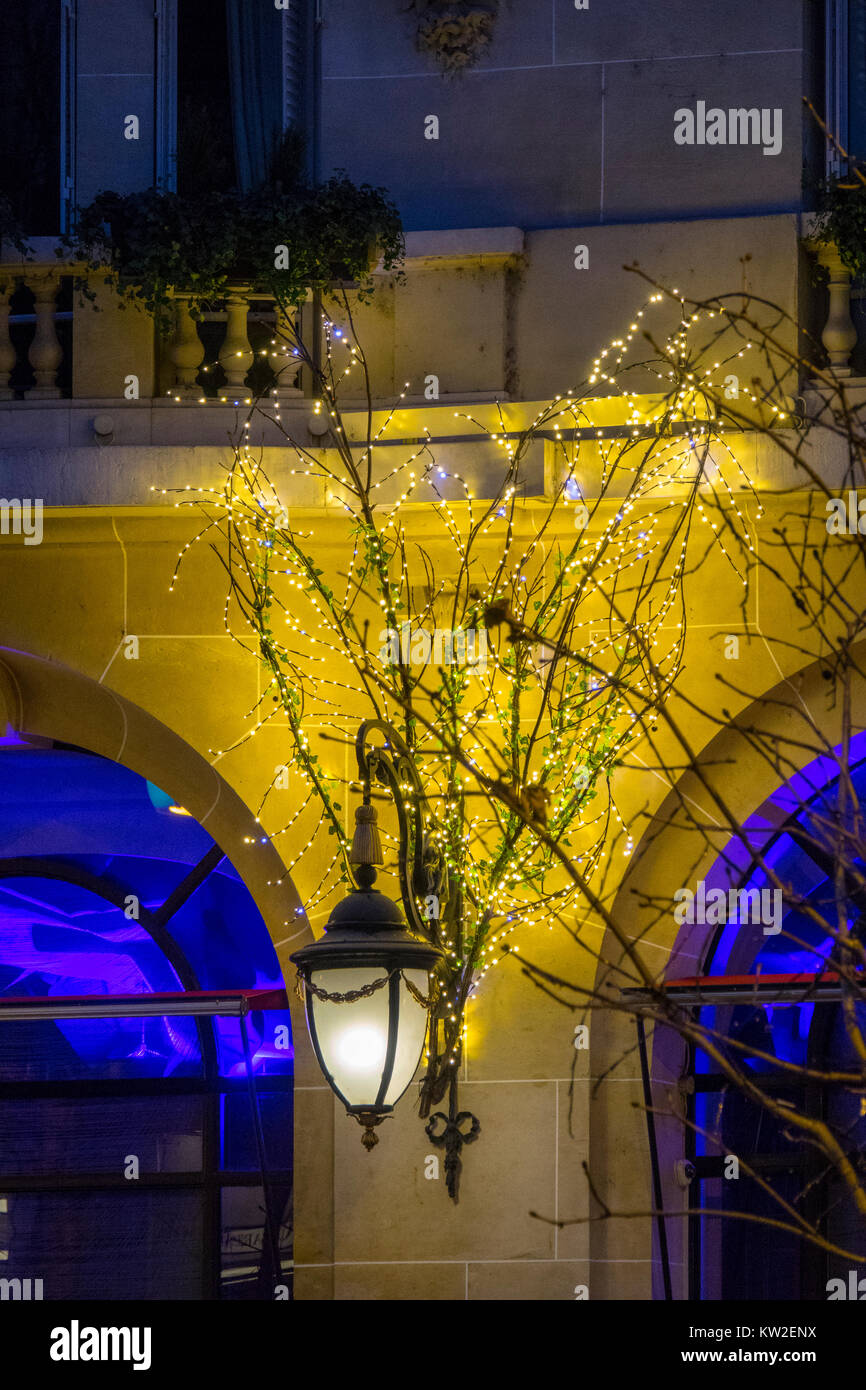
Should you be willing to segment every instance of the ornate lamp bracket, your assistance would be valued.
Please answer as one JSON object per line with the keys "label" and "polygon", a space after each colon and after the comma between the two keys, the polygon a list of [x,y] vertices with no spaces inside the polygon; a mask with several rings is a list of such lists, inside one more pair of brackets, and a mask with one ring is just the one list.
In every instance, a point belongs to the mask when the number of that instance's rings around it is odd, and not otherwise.
{"label": "ornate lamp bracket", "polygon": [[[377,782],[389,788],[397,810],[399,833],[398,869],[402,901],[407,919],[416,933],[439,944],[438,918],[448,899],[448,881],[444,855],[438,843],[432,815],[422,782],[410,749],[398,731],[385,721],[376,719],[361,723],[356,741],[356,751],[359,775],[364,788],[364,802],[369,802],[371,785]],[[425,899],[436,896],[438,909],[436,915],[424,915],[418,908],[418,898]],[[381,744],[370,745],[370,735],[376,731],[384,737]]]}
{"label": "ornate lamp bracket", "polygon": [[[480,1133],[480,1121],[468,1111],[457,1111],[457,1086],[455,1078],[450,1087],[449,1115],[439,1111],[433,1113],[428,1120],[424,1130],[434,1145],[445,1149],[445,1172],[447,1193],[456,1204],[459,1196],[459,1181],[462,1170],[462,1150],[464,1145],[474,1142]],[[442,1128],[438,1128],[440,1121]]]}
{"label": "ornate lamp bracket", "polygon": [[[446,943],[441,921],[449,903],[449,886],[445,854],[412,752],[401,735],[385,721],[376,719],[361,724],[355,743],[364,803],[369,805],[374,782],[388,786],[396,806],[399,829],[398,867],[401,895],[407,919],[415,933],[441,947]],[[436,1111],[427,1121],[426,1132],[432,1143],[445,1151],[446,1189],[453,1202],[458,1202],[462,1146],[475,1141],[480,1132],[480,1122],[471,1112],[458,1110],[458,1079],[453,1072],[448,1082],[449,1112]],[[430,1027],[433,1038],[438,1037],[437,1005],[432,1006]],[[419,899],[435,906],[435,911],[420,912]],[[430,1093],[425,1106],[422,1090],[422,1116],[429,1111]],[[376,743],[370,743],[373,733],[380,736]]]}

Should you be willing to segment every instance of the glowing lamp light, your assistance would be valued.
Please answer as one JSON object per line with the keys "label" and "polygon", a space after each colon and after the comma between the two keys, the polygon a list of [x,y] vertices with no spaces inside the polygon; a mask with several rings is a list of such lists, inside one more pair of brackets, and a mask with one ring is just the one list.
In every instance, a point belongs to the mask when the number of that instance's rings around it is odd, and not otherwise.
{"label": "glowing lamp light", "polygon": [[376,873],[370,864],[360,865],[356,875],[359,885],[333,909],[323,938],[290,956],[304,982],[308,1028],[318,1062],[331,1088],[364,1130],[362,1141],[368,1152],[379,1142],[373,1128],[389,1116],[411,1082],[421,1058],[427,1030],[431,972],[443,954],[439,947],[411,933],[398,906],[371,885]]}
{"label": "glowing lamp light", "polygon": [[374,1026],[365,1024],[344,1029],[338,1034],[337,1053],[340,1064],[348,1073],[361,1073],[371,1069],[378,1070],[382,1068],[386,1054],[386,1039],[384,1034]]}

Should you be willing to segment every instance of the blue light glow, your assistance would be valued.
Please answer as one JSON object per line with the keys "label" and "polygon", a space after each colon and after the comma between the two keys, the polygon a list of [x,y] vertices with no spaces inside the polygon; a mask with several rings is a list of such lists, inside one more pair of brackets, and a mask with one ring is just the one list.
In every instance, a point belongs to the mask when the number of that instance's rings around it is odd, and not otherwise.
{"label": "blue light glow", "polygon": [[[828,964],[834,941],[800,909],[787,908],[779,935],[761,936],[735,922],[724,926],[704,973],[708,975],[816,973]],[[702,1024],[743,1040],[754,1039],[754,1046],[781,1060],[806,1066],[815,1004],[805,1003],[800,1005],[707,1007],[699,1012]],[[829,875],[784,831],[762,849],[765,862],[787,889],[824,914],[835,897]],[[779,789],[772,801],[789,816],[795,815],[799,825],[817,839],[809,817],[820,812],[820,802],[840,774],[837,762],[821,756]],[[866,762],[856,763],[866,756],[866,731],[852,738],[850,760],[852,782],[861,805],[866,788]],[[712,1106],[719,1098],[697,1096],[696,1121],[701,1128],[712,1128]],[[770,887],[766,871],[756,869],[737,886],[747,890]],[[746,824],[750,830],[762,830],[772,823],[759,813]],[[700,1074],[714,1070],[705,1054],[698,1052],[695,1067]],[[773,1070],[771,1063],[751,1057],[748,1064],[758,1071]],[[716,1152],[716,1147],[698,1138],[697,1152]],[[852,911],[849,927],[857,915]]]}
{"label": "blue light glow", "polygon": [[[164,814],[172,799],[150,783],[112,762],[67,750],[24,747],[4,753],[0,797],[0,858],[39,856],[73,877],[80,873],[91,886],[41,875],[0,878],[0,997],[139,994],[182,991],[185,984],[139,916],[158,909],[214,844],[194,819]],[[0,1022],[0,1077],[73,1075],[166,1076],[201,1072],[198,1024],[186,1016],[148,1019],[63,1020],[47,1025]],[[271,939],[245,885],[227,860],[222,860],[171,918],[166,929],[185,959],[200,990],[284,987]],[[291,1038],[289,1012],[250,1015],[248,1025],[254,1068],[260,1072],[291,1072],[292,1048],[275,1046],[276,1028],[282,1026],[281,1041]],[[213,1024],[221,1075],[243,1075],[244,1059],[236,1019],[215,1019]],[[115,905],[103,883],[112,885],[124,906]]]}

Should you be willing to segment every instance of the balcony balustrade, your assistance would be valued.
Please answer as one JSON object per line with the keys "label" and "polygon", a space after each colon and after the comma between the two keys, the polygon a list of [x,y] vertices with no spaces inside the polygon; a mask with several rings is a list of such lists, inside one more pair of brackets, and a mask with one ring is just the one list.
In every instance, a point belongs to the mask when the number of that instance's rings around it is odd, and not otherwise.
{"label": "balcony balustrade", "polygon": [[[263,391],[286,402],[303,396],[300,361],[291,348],[291,327],[278,304],[252,292],[248,286],[233,283],[222,302],[196,320],[190,311],[190,295],[175,293],[174,333],[152,347],[146,372],[135,359],[136,375],[152,381],[152,396],[236,405]],[[121,313],[120,303],[101,297],[102,324],[94,307],[83,298],[74,282],[82,269],[57,257],[53,240],[36,238],[30,259],[15,253],[0,256],[0,401],[41,402],[67,398],[120,397],[122,376],[103,389],[93,390],[93,368],[82,383],[74,358],[81,328],[91,340],[100,327],[110,327],[105,316]],[[115,322],[106,336],[116,338],[120,330]],[[81,321],[87,315],[93,316],[90,324]]]}
{"label": "balcony balustrade", "polygon": [[225,298],[224,307],[206,312],[196,321],[191,311],[189,294],[176,292],[174,334],[166,351],[173,368],[166,392],[177,401],[211,399],[235,405],[249,399],[251,391],[264,390],[284,401],[303,396],[300,380],[301,362],[291,347],[292,327],[278,304],[253,294],[244,285],[232,285]]}
{"label": "balcony balustrade", "polygon": [[821,337],[829,365],[837,377],[848,377],[852,376],[851,355],[858,342],[858,333],[852,315],[852,282],[850,272],[844,264],[838,249],[831,241],[815,244],[815,252],[818,263],[827,273],[828,311]]}
{"label": "balcony balustrade", "polygon": [[[64,399],[122,399],[125,371],[141,380],[144,399],[240,405],[260,394],[273,394],[281,402],[304,401],[301,366],[290,345],[292,325],[283,322],[280,306],[241,283],[231,283],[223,300],[197,318],[192,315],[189,293],[174,293],[173,331],[160,340],[136,309],[120,310],[120,302],[93,277],[100,311],[82,297],[75,284],[82,268],[63,259],[53,238],[33,238],[29,260],[5,245],[0,253],[0,402],[49,402]],[[818,236],[813,219],[805,218],[802,229],[804,245],[826,273],[826,311],[817,331],[829,362],[838,377],[866,380],[866,289],[853,284],[836,245]],[[400,363],[391,344],[391,372],[422,378],[430,359],[428,338],[403,319],[415,303],[418,277],[447,275],[448,257],[425,259],[424,246],[406,246],[411,253],[413,281],[396,318]],[[473,393],[462,384],[462,369],[447,388],[459,398]],[[501,385],[481,395],[503,398]],[[388,343],[380,355],[388,365]],[[418,352],[419,341],[425,353],[415,361]],[[465,274],[459,281],[465,295]]]}
{"label": "balcony balustrade", "polygon": [[[817,233],[814,216],[804,218],[804,245],[825,273],[826,283],[826,313],[820,334],[828,365],[837,378],[852,378],[855,374],[855,365],[866,346],[866,324],[861,306],[864,296],[862,287],[852,284],[851,272],[844,263],[838,246],[832,241],[821,236]],[[862,376],[858,374],[855,381],[862,386]]]}
{"label": "balcony balustrade", "polygon": [[70,394],[70,331],[72,312],[66,306],[71,296],[71,279],[58,271],[57,265],[29,263],[25,276],[16,267],[0,266],[0,400],[20,399],[51,400]]}

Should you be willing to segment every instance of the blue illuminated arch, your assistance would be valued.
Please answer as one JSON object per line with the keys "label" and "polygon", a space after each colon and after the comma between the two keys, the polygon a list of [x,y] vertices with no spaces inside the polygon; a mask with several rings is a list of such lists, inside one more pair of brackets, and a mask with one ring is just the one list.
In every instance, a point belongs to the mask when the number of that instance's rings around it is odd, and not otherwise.
{"label": "blue illuminated arch", "polygon": [[[289,1277],[291,1228],[292,1046],[288,1007],[261,1009],[237,1017],[150,1016],[50,1017],[51,1001],[93,996],[104,1001],[167,994],[262,991],[262,999],[285,999],[284,982],[270,935],[244,882],[205,829],[162,792],[120,764],[69,746],[30,743],[15,735],[0,745],[0,1183],[7,1201],[0,1216],[0,1247],[4,1276],[27,1277],[37,1268],[48,1298],[274,1298],[275,1286]],[[38,1018],[3,1019],[2,1004],[11,1000],[40,1001]],[[144,1166],[134,1185],[126,1181],[121,1167],[125,1154],[138,1154]],[[39,1232],[61,1228],[72,1259]]]}
{"label": "blue illuminated arch", "polygon": [[[863,1243],[831,1174],[823,1174],[804,1146],[793,1143],[784,1126],[738,1091],[713,1080],[715,1067],[708,1055],[696,1050],[692,1063],[696,1089],[687,1109],[696,1131],[688,1136],[687,1156],[695,1161],[698,1174],[698,1205],[716,1210],[762,1210],[759,1185],[726,1182],[718,1176],[724,1153],[739,1153],[773,1176],[774,1187],[789,1200],[809,1205],[812,1219],[828,1220],[828,1230],[841,1246]],[[824,1298],[827,1278],[838,1274],[833,1258],[791,1236],[775,1233],[772,1260],[767,1259],[766,1237],[761,1228],[742,1221],[697,1216],[690,1218],[691,1296],[709,1298]],[[822,832],[822,817],[830,818],[840,769],[837,759],[821,756],[789,780],[746,822],[747,842],[758,845],[765,864],[795,897],[825,916],[836,905],[831,837]],[[738,1061],[785,1097],[787,1076],[757,1052],[802,1067],[848,1069],[854,1066],[837,1005],[809,1001],[781,1006],[766,1000],[703,1007],[697,1013],[701,1024],[756,1051],[737,1051]],[[813,974],[832,967],[833,938],[797,906],[786,903],[779,933],[766,935],[760,925],[730,922],[717,928],[705,946],[699,972],[704,978]],[[866,1121],[857,1112],[856,1098],[838,1088],[815,1088],[793,1077],[790,1103],[830,1116],[847,1135],[853,1150],[866,1149]],[[742,842],[732,843],[706,876],[706,886],[760,891],[773,889],[767,869],[741,860]],[[866,731],[851,739],[848,773],[856,799],[866,805]],[[849,929],[866,916],[865,896],[852,884],[847,915]],[[866,1008],[856,1003],[862,1026],[866,1027]],[[770,1201],[767,1214],[779,1214]]]}

